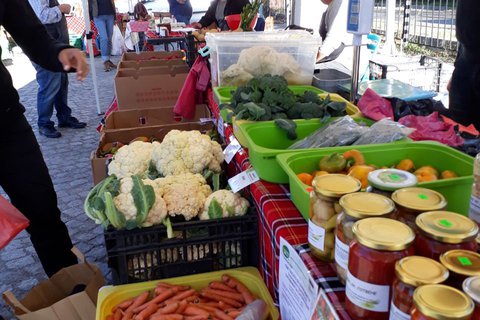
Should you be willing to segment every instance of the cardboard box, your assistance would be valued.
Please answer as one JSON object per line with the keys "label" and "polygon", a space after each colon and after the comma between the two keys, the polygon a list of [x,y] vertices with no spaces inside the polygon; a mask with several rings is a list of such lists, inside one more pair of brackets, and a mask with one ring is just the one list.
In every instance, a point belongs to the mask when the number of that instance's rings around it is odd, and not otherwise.
{"label": "cardboard box", "polygon": [[[194,130],[198,130],[202,132],[205,132],[213,128],[213,123],[207,123],[191,122],[189,123],[183,123],[143,127],[139,128],[121,129],[110,131],[106,131],[102,133],[100,138],[99,147],[104,145],[105,143],[114,142],[121,142],[126,144],[135,138],[142,136],[151,137],[155,137],[160,143],[168,132],[175,129],[187,131]],[[91,153],[91,161],[93,180],[94,184],[97,184],[107,177],[107,167],[110,159],[106,158],[98,158],[96,155],[97,149]]]}
{"label": "cardboard box", "polygon": [[138,53],[133,52],[127,52],[122,55],[121,61],[132,61],[153,60],[162,60],[181,59],[185,59],[185,52],[181,51],[147,51]]}
{"label": "cardboard box", "polygon": [[177,66],[164,67],[144,68],[137,70],[130,69],[118,71],[115,77],[115,89],[119,110],[144,109],[171,106],[175,104],[186,79],[189,70],[188,66]]}
{"label": "cardboard box", "polygon": [[[17,318],[21,320],[91,320],[95,319],[97,297],[99,289],[105,285],[105,280],[101,272],[97,266],[84,262],[62,269],[49,279],[40,283],[27,293],[24,299],[18,301],[11,292],[5,292],[3,295],[5,301],[12,307]],[[77,289],[82,291],[71,295],[69,295]]]}
{"label": "cardboard box", "polygon": [[164,108],[146,109],[115,111],[108,115],[105,121],[105,124],[103,130],[108,131],[122,129],[170,124],[185,122],[195,122],[200,121],[201,118],[210,118],[211,114],[209,108],[204,104],[200,104],[196,106],[196,112],[193,119],[187,119],[180,116],[176,116],[173,111],[173,107]]}
{"label": "cardboard box", "polygon": [[118,64],[117,68],[118,70],[131,69],[135,69],[137,70],[142,68],[161,67],[168,67],[177,65],[178,66],[187,66],[186,62],[181,59],[173,59],[171,60],[134,60],[122,61]]}

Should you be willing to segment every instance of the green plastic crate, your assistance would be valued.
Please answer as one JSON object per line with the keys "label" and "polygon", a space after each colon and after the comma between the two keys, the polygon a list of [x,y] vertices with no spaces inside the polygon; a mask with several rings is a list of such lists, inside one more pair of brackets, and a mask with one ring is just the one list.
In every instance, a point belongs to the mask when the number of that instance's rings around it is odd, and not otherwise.
{"label": "green plastic crate", "polygon": [[[214,95],[214,99],[217,104],[221,104],[230,103],[232,96],[231,92],[236,90],[238,87],[230,86],[223,87],[213,87]],[[313,91],[319,94],[324,94],[328,92],[317,88],[313,86],[303,85],[291,85],[287,87],[296,95],[302,94],[306,91]]]}
{"label": "green plastic crate", "polygon": [[[325,125],[317,119],[309,120],[294,120],[297,124],[296,132],[298,136],[296,140],[292,140],[288,139],[285,132],[277,127],[273,121],[253,122],[244,123],[240,125],[240,131],[245,140],[248,149],[250,162],[261,179],[273,183],[289,183],[289,177],[280,166],[276,159],[277,155],[286,153],[299,152],[304,152],[312,149],[307,149],[291,150],[287,149],[292,144],[304,138]],[[371,120],[362,118],[356,118],[356,122],[363,122],[369,125],[375,123]],[[339,118],[332,118],[329,123]],[[234,135],[238,138],[237,133]]]}
{"label": "green plastic crate", "polygon": [[[467,215],[469,207],[469,201],[473,179],[473,158],[461,152],[447,146],[433,142],[406,142],[396,144],[361,146],[355,146],[354,148],[361,151],[365,157],[367,163],[379,166],[390,166],[396,164],[401,160],[407,158],[411,159],[417,167],[429,165],[440,171],[447,170],[454,170],[460,177],[451,179],[420,183],[417,186],[428,188],[439,192],[445,196],[448,202],[447,210]],[[336,152],[344,152],[353,148],[352,146],[320,149],[305,151],[301,153],[290,153],[277,155],[277,160],[289,177],[291,199],[306,220],[309,216],[309,187],[300,182],[296,174],[303,172],[312,172],[318,169],[318,163],[321,158]]]}

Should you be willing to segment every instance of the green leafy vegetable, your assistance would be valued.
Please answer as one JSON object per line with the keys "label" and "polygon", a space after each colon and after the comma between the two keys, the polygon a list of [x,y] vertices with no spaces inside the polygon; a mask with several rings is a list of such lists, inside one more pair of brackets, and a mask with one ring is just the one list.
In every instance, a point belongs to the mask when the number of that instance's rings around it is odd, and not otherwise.
{"label": "green leafy vegetable", "polygon": [[118,229],[122,229],[126,227],[126,220],[124,215],[117,210],[114,204],[112,195],[110,192],[106,192],[101,196],[103,196],[105,203],[105,213],[108,219],[114,228]]}
{"label": "green leafy vegetable", "polygon": [[292,140],[294,140],[297,138],[296,129],[297,126],[295,122],[289,119],[278,119],[274,120],[274,122],[277,127],[283,130],[287,133],[287,137]]}
{"label": "green leafy vegetable", "polygon": [[164,220],[163,218],[163,225],[166,227],[167,231],[167,238],[170,239],[174,237],[172,225],[170,218],[170,217],[167,216]]}
{"label": "green leafy vegetable", "polygon": [[155,192],[152,186],[144,184],[140,177],[136,175],[132,176],[133,185],[131,193],[134,200],[135,205],[137,209],[136,222],[138,226],[142,225],[142,224],[146,219],[150,210],[153,206],[155,202]]}
{"label": "green leafy vegetable", "polygon": [[209,220],[210,219],[218,219],[223,217],[223,210],[220,204],[216,199],[212,199],[209,206],[208,211]]}

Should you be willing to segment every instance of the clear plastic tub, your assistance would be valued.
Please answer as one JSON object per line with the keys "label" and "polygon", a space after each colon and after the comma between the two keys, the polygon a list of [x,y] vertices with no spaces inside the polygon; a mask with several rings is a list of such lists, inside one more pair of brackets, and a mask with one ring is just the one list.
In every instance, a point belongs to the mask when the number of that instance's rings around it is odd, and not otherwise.
{"label": "clear plastic tub", "polygon": [[[317,52],[321,42],[320,38],[305,31],[293,31],[261,32],[249,32],[207,33],[206,42],[210,50],[210,58],[212,82],[212,86],[235,86],[242,85],[255,76],[266,74],[282,75],[288,79],[290,85],[311,85],[314,71]],[[248,49],[241,57],[241,51]],[[235,65],[241,67],[235,69]]]}

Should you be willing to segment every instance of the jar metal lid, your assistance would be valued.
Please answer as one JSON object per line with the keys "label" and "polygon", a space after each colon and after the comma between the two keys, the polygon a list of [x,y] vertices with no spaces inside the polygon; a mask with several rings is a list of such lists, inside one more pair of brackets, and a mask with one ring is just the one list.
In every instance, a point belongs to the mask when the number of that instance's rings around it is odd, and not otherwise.
{"label": "jar metal lid", "polygon": [[480,276],[476,276],[474,277],[470,277],[466,279],[463,283],[463,290],[475,303],[480,304]]}
{"label": "jar metal lid", "polygon": [[312,185],[315,191],[324,196],[328,197],[339,198],[344,195],[349,193],[358,192],[361,188],[361,182],[355,178],[350,176],[339,174],[327,174],[329,175],[318,176],[313,179]]}
{"label": "jar metal lid", "polygon": [[474,305],[472,300],[464,293],[454,288],[448,286],[436,284],[420,286],[414,291],[413,298],[413,302],[416,308],[425,316],[440,320],[463,319],[467,319],[474,312]]}
{"label": "jar metal lid", "polygon": [[413,210],[422,212],[440,210],[444,209],[447,205],[447,201],[443,195],[435,191],[429,189],[423,188],[419,188],[415,187],[413,188],[406,188],[400,189],[396,191],[392,194],[392,199],[396,204],[405,208]]}
{"label": "jar metal lid", "polygon": [[420,214],[416,219],[416,225],[426,236],[445,243],[456,244],[475,239],[479,230],[478,225],[473,221],[467,217],[453,212],[445,211],[432,211]]}
{"label": "jar metal lid", "polygon": [[341,197],[339,203],[343,209],[346,214],[352,217],[361,219],[371,217],[376,217],[385,215],[390,213],[395,210],[395,206],[392,200],[382,195],[373,193],[359,192],[348,194]]}
{"label": "jar metal lid", "polygon": [[444,253],[440,256],[440,261],[448,270],[457,274],[463,275],[468,277],[473,276],[480,276],[480,254],[472,251],[466,250],[451,250]]}
{"label": "jar metal lid", "polygon": [[415,175],[407,171],[395,169],[381,169],[370,172],[368,175],[368,181],[371,186],[378,189],[386,191],[394,191],[403,188],[413,187],[417,185],[418,180]]}
{"label": "jar metal lid", "polygon": [[411,257],[406,257],[396,262],[395,269],[396,275],[402,282],[415,287],[428,284],[438,284],[443,282],[448,278],[449,274],[448,270],[440,263],[432,259],[419,256],[409,256]]}
{"label": "jar metal lid", "polygon": [[380,218],[367,218],[356,222],[353,226],[352,230],[358,242],[367,247],[374,249],[388,251],[399,251],[408,247],[415,240],[415,235],[412,229],[403,223],[392,219],[384,218]]}

